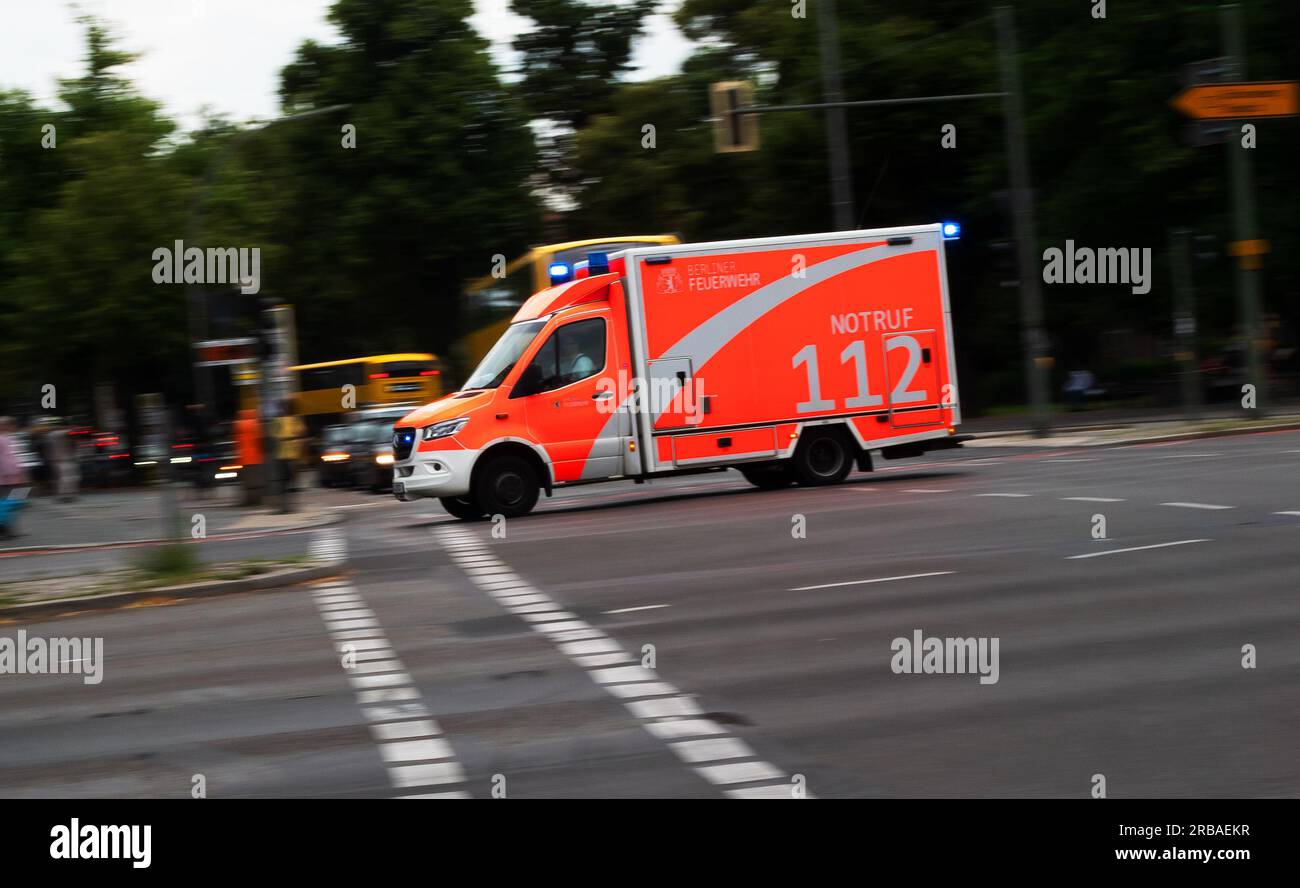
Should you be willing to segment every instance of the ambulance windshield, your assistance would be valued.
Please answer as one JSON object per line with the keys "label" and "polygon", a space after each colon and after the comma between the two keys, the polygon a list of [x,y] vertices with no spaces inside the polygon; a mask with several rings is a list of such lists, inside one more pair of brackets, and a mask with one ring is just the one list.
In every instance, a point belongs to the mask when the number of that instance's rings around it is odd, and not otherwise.
{"label": "ambulance windshield", "polygon": [[545,319],[511,325],[486,355],[462,387],[461,391],[476,389],[496,388],[500,386],[515,364],[541,329],[545,326]]}

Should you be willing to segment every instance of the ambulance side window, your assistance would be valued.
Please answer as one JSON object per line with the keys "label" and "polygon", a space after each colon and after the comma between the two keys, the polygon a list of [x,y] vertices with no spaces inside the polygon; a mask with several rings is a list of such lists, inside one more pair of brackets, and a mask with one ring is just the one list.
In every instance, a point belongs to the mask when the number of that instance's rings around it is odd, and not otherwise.
{"label": "ambulance side window", "polygon": [[558,385],[566,385],[594,375],[602,370],[605,364],[606,333],[605,322],[603,318],[592,318],[569,324],[557,329],[558,347]]}
{"label": "ambulance side window", "polygon": [[595,375],[604,369],[606,354],[606,326],[603,318],[592,318],[567,324],[556,329],[536,353],[530,363],[540,371],[542,381],[537,391],[542,392],[555,389]]}

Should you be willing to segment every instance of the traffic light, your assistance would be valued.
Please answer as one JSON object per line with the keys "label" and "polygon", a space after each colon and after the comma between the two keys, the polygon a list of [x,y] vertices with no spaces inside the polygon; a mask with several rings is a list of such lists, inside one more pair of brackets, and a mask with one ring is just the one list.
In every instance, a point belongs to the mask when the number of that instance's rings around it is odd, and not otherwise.
{"label": "traffic light", "polygon": [[759,144],[757,114],[738,114],[730,112],[753,105],[753,86],[745,81],[714,82],[710,88],[710,104],[714,127],[715,150],[720,153],[736,153],[758,150]]}

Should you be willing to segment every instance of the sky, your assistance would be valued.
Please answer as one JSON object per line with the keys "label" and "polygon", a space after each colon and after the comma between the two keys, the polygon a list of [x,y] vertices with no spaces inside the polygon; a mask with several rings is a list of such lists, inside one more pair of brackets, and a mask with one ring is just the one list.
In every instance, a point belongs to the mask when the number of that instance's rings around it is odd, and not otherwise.
{"label": "sky", "polygon": [[[338,33],[325,19],[330,0],[7,0],[0,0],[0,89],[24,88],[46,106],[57,104],[57,79],[79,75],[83,69],[84,33],[76,21],[80,10],[107,21],[123,48],[142,56],[124,71],[143,94],[155,100],[187,130],[199,125],[203,106],[236,120],[267,119],[278,115],[278,76],[302,41],[336,42]],[[632,79],[646,79],[676,72],[692,46],[677,30],[667,15],[655,15],[647,24],[647,33],[634,49]],[[515,59],[508,42],[529,23],[507,11],[509,0],[474,0],[476,11],[470,22],[490,41],[498,66],[508,72]],[[678,0],[670,0],[664,8],[675,8]]]}

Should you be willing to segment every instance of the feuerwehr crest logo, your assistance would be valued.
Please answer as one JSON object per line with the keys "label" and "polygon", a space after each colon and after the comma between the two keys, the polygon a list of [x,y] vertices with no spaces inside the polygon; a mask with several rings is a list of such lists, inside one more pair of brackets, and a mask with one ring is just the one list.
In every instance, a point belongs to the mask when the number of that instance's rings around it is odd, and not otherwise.
{"label": "feuerwehr crest logo", "polygon": [[676,269],[670,268],[661,268],[656,283],[656,292],[660,295],[669,295],[681,292],[681,279]]}

